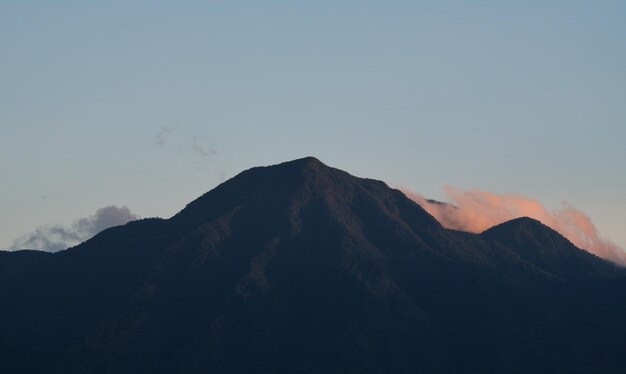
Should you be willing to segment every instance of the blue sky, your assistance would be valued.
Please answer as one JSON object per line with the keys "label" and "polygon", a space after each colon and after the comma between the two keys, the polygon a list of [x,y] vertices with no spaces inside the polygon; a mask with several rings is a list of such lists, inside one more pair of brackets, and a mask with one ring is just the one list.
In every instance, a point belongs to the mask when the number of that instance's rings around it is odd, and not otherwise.
{"label": "blue sky", "polygon": [[170,217],[191,200],[244,169],[310,155],[357,175],[376,178],[436,198],[444,198],[441,188],[449,184],[464,189],[478,188],[498,193],[517,193],[535,198],[550,208],[566,201],[589,215],[603,235],[625,248],[626,174],[626,1],[489,2],[337,1],[51,2],[3,1],[0,7],[0,248],[9,247],[14,239],[44,225],[67,224],[109,205],[126,205],[137,215]]}

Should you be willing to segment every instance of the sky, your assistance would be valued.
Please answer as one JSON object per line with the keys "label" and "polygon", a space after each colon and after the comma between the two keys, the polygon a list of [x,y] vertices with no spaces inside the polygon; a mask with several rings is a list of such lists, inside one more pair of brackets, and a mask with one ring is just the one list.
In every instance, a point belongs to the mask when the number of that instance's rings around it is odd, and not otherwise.
{"label": "sky", "polygon": [[110,217],[170,217],[192,200],[244,169],[310,156],[356,175],[374,178],[430,198],[447,200],[446,185],[462,191],[481,190],[496,194],[514,194],[534,199],[549,209],[559,209],[564,203],[586,213],[604,238],[626,249],[626,168],[626,1],[475,1],[161,1],[53,2],[4,0],[0,6],[0,248],[11,248],[48,229],[68,230],[82,238],[100,225],[103,211]]}

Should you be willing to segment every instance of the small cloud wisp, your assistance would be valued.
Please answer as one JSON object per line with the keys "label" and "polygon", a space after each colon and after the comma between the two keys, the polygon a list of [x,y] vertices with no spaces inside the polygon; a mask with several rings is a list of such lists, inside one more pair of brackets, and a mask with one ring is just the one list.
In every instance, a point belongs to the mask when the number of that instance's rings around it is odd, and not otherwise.
{"label": "small cloud wisp", "polygon": [[155,141],[158,146],[161,147],[166,143],[166,136],[172,131],[167,127],[163,126],[160,130],[155,136]]}
{"label": "small cloud wisp", "polygon": [[217,154],[217,153],[214,148],[210,145],[206,145],[206,146],[201,145],[201,139],[194,135],[193,139],[192,148],[195,153],[204,158],[213,155]]}
{"label": "small cloud wisp", "polygon": [[124,224],[130,221],[139,219],[140,217],[134,214],[125,206],[119,207],[112,205],[98,209],[94,215],[76,220],[68,227],[59,225],[43,227],[38,228],[34,231],[19,238],[14,241],[11,247],[12,250],[25,249],[34,249],[52,252],[59,251],[80,243],[92,237],[107,228]]}
{"label": "small cloud wisp", "polygon": [[566,202],[558,209],[550,210],[534,199],[514,194],[497,194],[480,190],[464,191],[452,186],[445,186],[444,191],[451,203],[435,203],[416,193],[403,189],[405,195],[420,205],[446,228],[475,233],[479,233],[489,228],[512,219],[526,216],[536,219],[556,230],[578,247],[586,250],[601,257],[622,265],[626,265],[626,252],[621,248],[610,241],[601,237],[592,221],[589,217]]}

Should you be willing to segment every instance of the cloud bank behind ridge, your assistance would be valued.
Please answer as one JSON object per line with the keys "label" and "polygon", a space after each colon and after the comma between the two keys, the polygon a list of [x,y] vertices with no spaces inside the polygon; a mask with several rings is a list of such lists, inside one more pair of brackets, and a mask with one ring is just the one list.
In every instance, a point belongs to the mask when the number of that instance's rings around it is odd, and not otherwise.
{"label": "cloud bank behind ridge", "polygon": [[105,229],[115,226],[122,225],[133,220],[141,218],[134,214],[125,206],[119,207],[112,205],[98,209],[94,215],[76,220],[69,226],[63,226],[59,225],[39,227],[34,231],[19,238],[14,241],[11,247],[12,250],[23,249],[34,249],[54,252],[59,251],[80,243],[92,237]]}
{"label": "cloud bank behind ridge", "polygon": [[557,209],[550,210],[534,199],[519,195],[511,194],[497,194],[476,189],[465,191],[452,186],[445,186],[444,191],[448,198],[450,203],[433,203],[421,195],[405,189],[401,189],[406,195],[420,205],[446,228],[475,233],[479,233],[501,223],[520,217],[530,217],[538,220],[554,229],[577,246],[601,257],[622,265],[626,265],[626,252],[621,248],[610,241],[601,237],[591,219],[586,215],[565,202]]}

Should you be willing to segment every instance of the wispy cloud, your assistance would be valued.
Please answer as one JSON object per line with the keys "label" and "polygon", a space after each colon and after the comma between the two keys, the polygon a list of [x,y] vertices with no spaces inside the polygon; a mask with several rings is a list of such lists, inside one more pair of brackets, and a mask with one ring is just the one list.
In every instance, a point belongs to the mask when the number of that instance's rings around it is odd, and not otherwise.
{"label": "wispy cloud", "polygon": [[207,157],[213,155],[217,153],[211,144],[203,144],[204,142],[202,139],[197,136],[194,135],[193,139],[192,148],[194,152],[202,157]]}
{"label": "wispy cloud", "polygon": [[121,225],[133,220],[141,218],[134,214],[126,206],[118,207],[113,205],[98,209],[94,215],[76,220],[68,227],[59,225],[42,227],[38,228],[34,231],[15,240],[10,249],[36,249],[54,252],[68,248],[92,237],[103,230],[114,226]]}
{"label": "wispy cloud", "polygon": [[448,186],[443,189],[449,200],[450,204],[433,203],[419,194],[403,189],[404,193],[419,204],[439,221],[445,227],[468,232],[479,233],[491,227],[515,218],[527,216],[538,220],[557,231],[577,246],[606,259],[626,266],[626,252],[610,241],[602,237],[589,217],[566,202],[558,209],[548,209],[535,199],[513,194],[497,194],[480,190],[464,191],[452,186]]}
{"label": "wispy cloud", "polygon": [[191,143],[187,143],[180,144],[181,139],[179,138],[177,143],[174,139],[170,139],[173,132],[172,128],[163,125],[155,135],[154,139],[155,143],[158,147],[162,147],[173,141],[186,149],[191,149],[193,153],[203,158],[209,158],[209,157],[217,154],[217,152],[213,145],[205,140],[203,136],[197,135],[193,135]]}
{"label": "wispy cloud", "polygon": [[158,146],[162,146],[165,144],[166,140],[166,136],[170,133],[171,133],[171,129],[167,127],[163,126],[160,130],[155,136],[155,141]]}

